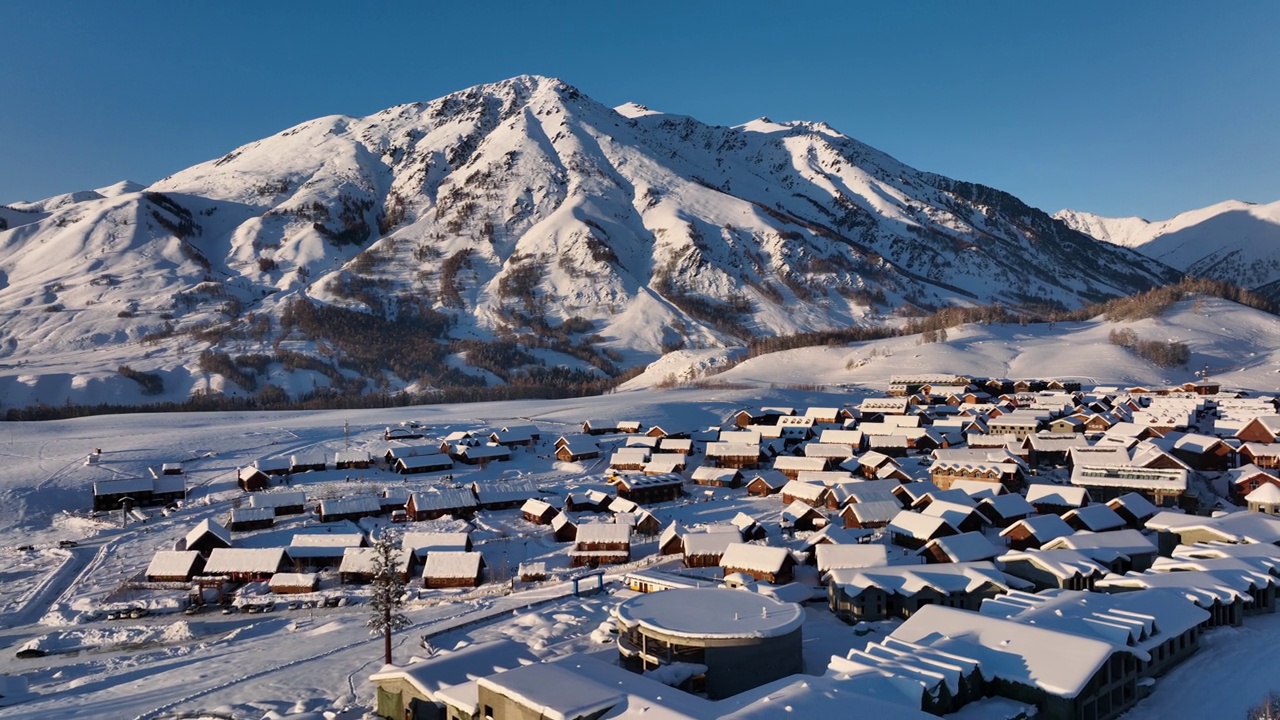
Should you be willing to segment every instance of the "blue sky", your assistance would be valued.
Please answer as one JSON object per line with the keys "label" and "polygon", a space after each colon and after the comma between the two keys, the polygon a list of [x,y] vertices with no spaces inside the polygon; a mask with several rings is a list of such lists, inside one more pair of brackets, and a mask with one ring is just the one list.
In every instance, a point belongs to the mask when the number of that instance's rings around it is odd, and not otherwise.
{"label": "blue sky", "polygon": [[1230,198],[1259,202],[1280,200],[1280,41],[1280,3],[1270,2],[840,2],[785,5],[761,2],[352,3],[354,2],[55,2],[0,5],[5,38],[0,44],[0,204],[100,186],[126,178],[145,183],[313,117],[332,114],[360,115],[527,72],[559,77],[609,106],[630,100],[718,125],[758,118],[821,120],[916,167],[998,187],[1052,213],[1061,207],[1158,219]]}

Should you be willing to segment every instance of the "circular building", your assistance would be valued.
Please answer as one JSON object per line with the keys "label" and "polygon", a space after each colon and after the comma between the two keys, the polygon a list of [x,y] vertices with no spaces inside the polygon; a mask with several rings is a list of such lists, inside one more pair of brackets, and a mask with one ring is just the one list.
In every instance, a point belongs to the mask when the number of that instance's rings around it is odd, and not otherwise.
{"label": "circular building", "polygon": [[799,604],[783,602],[753,592],[720,588],[691,588],[647,593],[623,602],[613,610],[618,624],[618,646],[623,666],[635,672],[654,672],[665,676],[659,679],[693,692],[705,692],[709,699],[720,699],[802,671],[801,630],[805,614]]}

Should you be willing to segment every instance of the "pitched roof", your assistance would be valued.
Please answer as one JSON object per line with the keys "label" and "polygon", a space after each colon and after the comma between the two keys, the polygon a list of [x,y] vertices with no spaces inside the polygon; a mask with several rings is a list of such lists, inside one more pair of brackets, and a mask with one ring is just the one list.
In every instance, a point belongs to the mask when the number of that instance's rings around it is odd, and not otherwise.
{"label": "pitched roof", "polygon": [[423,570],[422,577],[427,578],[464,579],[476,578],[479,574],[484,562],[483,555],[478,552],[437,550],[428,554]]}
{"label": "pitched roof", "polygon": [[726,548],[720,562],[720,567],[758,572],[775,573],[781,570],[790,554],[786,548],[740,543],[731,543]]}
{"label": "pitched roof", "polygon": [[175,577],[180,576],[185,577],[191,574],[194,566],[201,558],[199,553],[195,551],[170,551],[162,550],[156,552],[145,573],[146,577]]}

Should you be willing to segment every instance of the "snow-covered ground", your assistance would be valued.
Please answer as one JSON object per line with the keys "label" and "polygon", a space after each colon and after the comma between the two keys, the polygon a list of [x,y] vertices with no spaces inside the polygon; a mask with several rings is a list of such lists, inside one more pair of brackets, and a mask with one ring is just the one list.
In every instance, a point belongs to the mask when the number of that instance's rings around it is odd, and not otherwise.
{"label": "snow-covered ground", "polygon": [[[909,337],[843,347],[809,348],[744,361],[703,387],[628,390],[599,397],[388,409],[277,413],[139,414],[0,426],[0,580],[0,672],[25,676],[35,697],[0,712],[3,717],[153,718],[166,716],[251,718],[330,712],[337,718],[360,718],[372,699],[366,677],[381,664],[381,643],[367,634],[361,591],[339,588],[329,577],[319,595],[349,600],[344,606],[289,609],[283,596],[270,614],[173,614],[185,592],[132,586],[157,549],[168,549],[203,518],[222,519],[242,493],[235,487],[235,471],[253,460],[315,450],[367,449],[381,455],[383,428],[412,420],[425,425],[429,436],[533,421],[544,431],[542,445],[516,451],[511,462],[453,470],[451,480],[432,475],[405,480],[379,471],[333,471],[295,476],[294,485],[315,499],[399,486],[414,490],[447,483],[523,478],[556,490],[603,488],[604,462],[556,463],[549,455],[557,434],[576,432],[584,419],[615,418],[684,431],[719,424],[743,406],[836,406],[881,393],[891,374],[946,371],[1016,377],[1074,377],[1101,384],[1190,380],[1190,371],[1151,368],[1105,340],[1112,324],[1095,321],[1056,326],[973,326],[954,329],[945,343],[921,345]],[[474,537],[491,570],[504,575],[526,560],[547,562],[552,578],[535,586],[490,583],[477,591],[415,591],[407,612],[415,626],[397,636],[396,660],[406,662],[425,633],[438,650],[501,636],[519,639],[542,657],[605,648],[598,630],[612,605],[627,594],[615,582],[604,596],[573,598],[564,547],[510,510],[480,514]],[[1154,694],[1130,714],[1136,718],[1236,716],[1280,678],[1280,663],[1269,650],[1280,638],[1280,617],[1250,618],[1243,629],[1211,630],[1199,655],[1159,683]],[[1186,340],[1192,347],[1192,368],[1208,363],[1225,385],[1275,392],[1280,328],[1276,318],[1215,300],[1186,301],[1165,317],[1126,324],[1143,337]],[[183,462],[191,491],[185,508],[122,527],[119,514],[93,518],[87,514],[93,481],[140,476],[166,462]],[[726,521],[744,509],[776,533],[781,503],[722,488],[708,502],[700,495],[652,508],[660,520],[692,525]],[[819,673],[826,657],[866,643],[820,608],[807,611],[806,664]],[[268,530],[236,535],[237,544],[259,547],[315,521],[295,516]],[[146,606],[152,614],[129,620],[94,619],[94,610]],[[30,642],[48,655],[19,660],[17,650]],[[638,544],[637,558],[655,549],[651,539]],[[686,353],[681,359],[710,366],[709,358]],[[102,461],[86,466],[84,457],[97,447]]]}

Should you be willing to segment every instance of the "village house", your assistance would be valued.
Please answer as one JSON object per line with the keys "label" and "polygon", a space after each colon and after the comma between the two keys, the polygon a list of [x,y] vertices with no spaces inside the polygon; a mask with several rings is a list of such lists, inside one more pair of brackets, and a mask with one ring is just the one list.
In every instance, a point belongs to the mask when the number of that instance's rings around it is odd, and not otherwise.
{"label": "village house", "polygon": [[220,524],[210,519],[206,519],[197,524],[194,528],[187,533],[177,549],[197,552],[207,558],[212,550],[218,548],[228,548],[232,546],[232,541],[230,532]]}
{"label": "village house", "polygon": [[521,479],[497,480],[483,482],[472,482],[471,489],[476,498],[476,504],[478,508],[486,510],[494,510],[513,509],[522,506],[525,501],[538,497],[543,494],[531,480]]}
{"label": "village house", "polygon": [[762,456],[759,444],[754,444],[743,442],[726,442],[718,441],[707,443],[705,454],[707,463],[719,467],[753,470],[758,469]]}
{"label": "village house", "polygon": [[191,550],[177,551],[160,550],[156,552],[144,574],[146,581],[155,583],[168,582],[188,582],[193,577],[202,573],[205,565],[205,559],[200,553]]}
{"label": "village house", "polygon": [[440,488],[430,492],[413,492],[406,504],[406,511],[410,519],[417,521],[431,520],[445,516],[466,517],[474,514],[477,508],[477,498],[472,490],[466,487],[454,489]]}
{"label": "village house", "polygon": [[1261,468],[1273,470],[1280,469],[1280,443],[1245,443],[1238,451],[1239,457],[1247,463]]}
{"label": "village house", "polygon": [[996,496],[983,498],[978,501],[975,509],[992,525],[999,528],[1006,528],[1014,523],[1036,513],[1034,507],[1021,495],[1011,493]]}
{"label": "village house", "polygon": [[[338,567],[340,584],[367,584],[373,581],[376,573],[378,549],[371,547],[346,547]],[[395,562],[397,573],[402,581],[407,582],[416,566],[413,550],[401,546],[397,551]]]}
{"label": "village house", "polygon": [[682,539],[683,551],[683,565],[688,568],[719,567],[723,556],[729,545],[741,542],[741,535],[731,526],[710,527],[706,531],[685,533]]}
{"label": "village house", "polygon": [[1109,500],[1106,504],[1125,520],[1126,526],[1132,529],[1141,529],[1145,527],[1145,523],[1160,510],[1139,493],[1127,493]]}
{"label": "village house", "polygon": [[317,512],[320,522],[325,523],[344,521],[355,521],[368,517],[376,517],[383,514],[383,508],[378,497],[367,495],[327,499],[320,501]]}
{"label": "village house", "polygon": [[556,508],[543,500],[530,498],[521,507],[521,512],[524,519],[529,522],[538,525],[548,525],[551,521],[559,512]]}
{"label": "village house", "polygon": [[476,552],[438,550],[429,553],[424,564],[422,574],[423,588],[430,589],[472,587],[477,587],[483,583],[483,575],[486,567],[482,553]]}
{"label": "village house", "polygon": [[649,461],[652,449],[642,446],[633,446],[616,449],[610,456],[609,468],[613,470],[625,471],[630,470],[642,470]]}
{"label": "village house", "polygon": [[291,471],[291,462],[290,458],[280,457],[274,458],[261,458],[254,461],[252,466],[264,474],[272,477],[289,475]]}
{"label": "village house", "polygon": [[556,458],[564,462],[578,462],[583,460],[599,458],[601,451],[596,442],[589,437],[577,436],[573,436],[560,439],[564,442],[557,441],[555,453]]}
{"label": "village house", "polygon": [[923,608],[891,633],[891,639],[923,645],[962,658],[969,658],[979,666],[988,691],[1015,701],[1035,704],[1038,710],[1037,717],[1109,720],[1122,714],[1137,702],[1138,658],[1132,650],[1109,642],[947,607],[931,606]]}
{"label": "village house", "polygon": [[1011,549],[1016,550],[1036,549],[1053,539],[1073,534],[1073,529],[1063,521],[1061,517],[1055,514],[1034,515],[1015,522],[999,533],[1006,541]]}
{"label": "village house", "polygon": [[1250,420],[1234,434],[1234,437],[1244,443],[1274,444],[1280,441],[1280,415],[1273,414],[1257,415]]}
{"label": "village house", "polygon": [[538,661],[526,644],[505,639],[470,644],[454,651],[418,658],[408,666],[387,666],[368,677],[375,688],[375,705],[378,716],[400,720],[404,718],[442,720],[446,718],[445,706],[438,693],[446,688],[469,684],[479,675],[507,670]]}
{"label": "village house", "polygon": [[305,492],[301,490],[294,491],[283,491],[256,493],[249,497],[249,508],[270,508],[276,517],[301,514],[305,511],[306,499]]}
{"label": "village house", "polygon": [[615,486],[617,497],[641,504],[647,504],[670,501],[677,499],[683,495],[684,478],[677,474],[667,474],[665,475],[637,476],[626,476],[619,478]]}
{"label": "village house", "polygon": [[573,548],[569,553],[570,561],[573,567],[589,566],[596,567],[601,565],[626,563],[630,561],[631,529],[630,525],[611,523],[587,523],[578,526]]}
{"label": "village house", "polygon": [[246,582],[267,580],[277,572],[284,571],[286,566],[286,552],[284,548],[216,548],[211,551],[202,574],[206,576],[225,576],[233,582]]}
{"label": "village house", "polygon": [[1262,486],[1268,484],[1274,485],[1280,488],[1280,477],[1267,471],[1252,463],[1250,463],[1228,471],[1228,491],[1231,496],[1238,501]]}
{"label": "village house", "polygon": [[271,485],[271,480],[269,476],[256,468],[251,466],[237,469],[237,484],[243,491],[250,492],[255,492],[263,490],[267,488]]}
{"label": "village house", "polygon": [[828,604],[830,611],[840,619],[851,624],[895,618],[909,618],[926,606],[937,605],[977,609],[984,599],[1007,592],[1013,588],[1027,588],[1028,584],[1008,577],[989,562],[971,562],[967,563],[890,566],[831,570],[828,574]]}
{"label": "village house", "polygon": [[271,528],[274,524],[275,516],[274,509],[267,507],[255,508],[251,507],[243,508],[232,508],[229,514],[227,528],[234,532],[243,532]]}
{"label": "village house", "polygon": [[798,500],[812,507],[823,507],[828,505],[828,497],[831,491],[826,486],[815,483],[804,483],[793,480],[784,485],[781,490],[781,499],[784,505],[790,505]]}
{"label": "village house", "polygon": [[802,471],[825,471],[829,465],[826,458],[816,457],[806,457],[787,455],[775,457],[772,468],[790,479],[794,479]]}
{"label": "village house", "polygon": [[400,457],[396,459],[391,468],[396,472],[403,475],[414,475],[445,471],[453,469],[453,459],[447,455],[438,453]]}
{"label": "village house", "polygon": [[942,517],[928,516],[908,510],[902,510],[886,526],[893,544],[913,550],[923,547],[928,541],[941,537],[958,534],[958,530],[953,527]]}
{"label": "village house", "polygon": [[826,517],[818,510],[802,501],[797,500],[784,508],[781,513],[780,522],[784,530],[805,531],[811,531],[824,527],[827,523]]}
{"label": "village house", "polygon": [[1087,531],[1097,533],[1121,529],[1125,527],[1125,522],[1122,517],[1106,504],[1095,504],[1070,510],[1062,515],[1063,520],[1076,531]]}
{"label": "village house", "polygon": [[1264,483],[1258,489],[1254,490],[1244,497],[1250,511],[1274,515],[1280,514],[1280,487],[1272,483]]}
{"label": "village house", "polygon": [[842,520],[844,528],[863,529],[873,529],[887,526],[902,509],[898,501],[895,499],[864,502],[859,502],[846,504],[840,511],[839,515]]}
{"label": "village house", "polygon": [[1188,493],[1188,475],[1186,470],[1180,469],[1143,468],[1129,467],[1125,468],[1078,465],[1072,469],[1071,482],[1073,486],[1086,489],[1092,499],[1103,502],[1130,492],[1139,494],[1158,507],[1180,507],[1193,510],[1197,499]]}
{"label": "village house", "polygon": [[554,541],[562,543],[575,542],[577,534],[577,526],[569,516],[562,511],[554,517],[550,523]]}
{"label": "village house", "polygon": [[127,478],[94,482],[92,486],[94,512],[117,510],[126,507],[144,507],[163,506],[185,500],[186,494],[185,475],[160,475],[156,477]]}
{"label": "village house", "polygon": [[340,566],[347,549],[367,546],[366,537],[353,524],[334,532],[300,532],[294,535],[286,551],[289,559],[295,569],[300,570],[307,567],[318,568],[336,568]]}
{"label": "village house", "polygon": [[1075,550],[1114,573],[1141,572],[1152,566],[1158,557],[1158,548],[1141,531],[1131,529],[1103,532],[1081,532],[1047,541],[1041,547],[1045,550],[1064,549]]}
{"label": "village house", "polygon": [[297,453],[290,456],[290,462],[289,473],[293,474],[312,471],[322,471],[327,469],[327,455],[321,450]]}
{"label": "village house", "polygon": [[709,466],[701,466],[695,468],[690,478],[693,483],[708,487],[723,487],[736,488],[741,486],[743,475],[741,471],[733,468],[720,468]]}
{"label": "village house", "polygon": [[334,468],[339,470],[358,469],[369,469],[372,465],[372,458],[370,454],[367,450],[350,450],[336,451],[335,456]]}
{"label": "village house", "polygon": [[1005,552],[1005,548],[996,546],[980,532],[964,532],[956,535],[937,538],[926,543],[917,553],[927,563],[962,563],[994,560],[998,556]]}
{"label": "village house", "polygon": [[317,591],[319,586],[319,576],[314,573],[275,573],[268,582],[268,589],[275,594],[305,594]]}
{"label": "village house", "polygon": [[1040,514],[1051,514],[1062,515],[1072,510],[1087,506],[1091,500],[1088,491],[1082,487],[1069,487],[1046,483],[1030,485],[1027,489],[1025,496],[1028,503]]}
{"label": "village house", "polygon": [[1147,589],[1114,594],[1066,590],[1047,590],[1033,594],[1016,590],[984,601],[980,610],[981,614],[1112,642],[1120,641],[1138,654],[1138,673],[1140,678],[1158,677],[1187,659],[1197,650],[1201,625],[1209,619],[1209,613],[1178,593],[1163,589]]}
{"label": "village house", "polygon": [[795,559],[786,548],[774,547],[736,542],[728,544],[721,558],[720,565],[726,577],[734,573],[741,573],[759,581],[780,585],[792,582],[794,578]]}
{"label": "village house", "polygon": [[1043,549],[1030,549],[1006,553],[998,558],[1007,574],[1020,578],[1034,584],[1036,590],[1055,588],[1075,590],[1093,590],[1096,582],[1107,575],[1108,570],[1084,554],[1074,550],[1064,549],[1047,550]]}
{"label": "village house", "polygon": [[879,544],[850,544],[820,543],[813,547],[813,558],[821,581],[826,585],[828,573],[833,570],[849,570],[882,567],[889,564],[887,547]]}
{"label": "village house", "polygon": [[771,470],[766,470],[753,473],[746,485],[748,495],[756,497],[764,497],[778,492],[790,481],[782,473]]}

